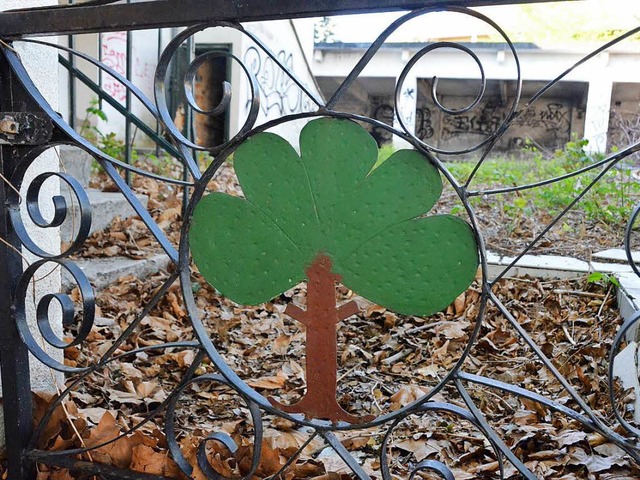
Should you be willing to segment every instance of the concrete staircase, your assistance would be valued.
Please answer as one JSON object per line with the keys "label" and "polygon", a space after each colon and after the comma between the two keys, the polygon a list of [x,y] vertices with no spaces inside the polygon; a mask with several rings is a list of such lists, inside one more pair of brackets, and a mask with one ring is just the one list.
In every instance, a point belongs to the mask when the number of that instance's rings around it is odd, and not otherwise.
{"label": "concrete staircase", "polygon": [[[120,192],[105,192],[89,188],[93,160],[91,156],[82,150],[72,146],[61,146],[60,151],[61,171],[69,174],[79,181],[87,193],[91,205],[92,213],[91,234],[104,230],[117,217],[124,219],[136,215],[135,211]],[[157,254],[143,259],[133,259],[125,257],[117,257],[86,259],[82,259],[76,262],[87,276],[94,287],[99,290],[104,288],[121,277],[131,275],[143,278],[161,269],[167,268],[169,260],[165,254]],[[79,209],[75,198],[66,185],[61,184],[61,193],[71,205],[71,213],[61,228],[62,243],[72,241],[78,228]],[[63,288],[68,289],[73,287],[73,282],[71,278],[63,274]],[[146,208],[149,200],[145,195],[135,194]]]}

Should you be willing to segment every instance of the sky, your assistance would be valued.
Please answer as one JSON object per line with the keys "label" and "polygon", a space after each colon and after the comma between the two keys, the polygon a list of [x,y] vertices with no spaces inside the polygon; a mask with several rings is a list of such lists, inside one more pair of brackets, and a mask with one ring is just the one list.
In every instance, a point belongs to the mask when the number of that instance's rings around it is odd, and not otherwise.
{"label": "sky", "polygon": [[[579,29],[597,31],[605,29],[620,29],[625,31],[640,25],[640,0],[584,0],[572,2],[560,2],[525,6],[519,5],[500,7],[483,7],[476,10],[494,20],[514,41],[521,41],[528,36],[551,41],[563,37],[570,30]],[[407,23],[392,37],[390,41],[403,42],[425,41],[431,38],[438,38],[472,34],[491,34],[497,37],[497,32],[489,25],[468,15],[438,12],[422,16]],[[401,12],[390,14],[358,15],[333,17],[335,40],[346,42],[371,42],[395,19],[401,16]]]}

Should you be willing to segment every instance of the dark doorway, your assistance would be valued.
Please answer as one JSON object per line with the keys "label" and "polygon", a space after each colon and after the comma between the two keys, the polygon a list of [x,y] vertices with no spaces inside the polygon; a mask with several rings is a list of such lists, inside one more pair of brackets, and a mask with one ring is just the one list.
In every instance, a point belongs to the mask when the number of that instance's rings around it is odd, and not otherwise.
{"label": "dark doorway", "polygon": [[[205,110],[212,110],[220,103],[224,92],[224,81],[230,82],[230,66],[227,57],[222,56],[210,59],[199,67],[194,87],[194,96],[199,107]],[[228,138],[228,126],[229,110],[217,116],[210,116],[196,113],[194,117],[194,129],[196,143],[200,145],[213,146],[222,145]],[[230,52],[230,45],[212,44],[198,44],[195,48],[196,57],[212,50]]]}
{"label": "dark doorway", "polygon": [[[185,75],[190,64],[193,59],[207,52],[216,51],[230,52],[232,46],[228,44],[199,44],[193,47],[185,43],[177,52],[172,62],[169,93],[169,103],[171,115],[177,127],[187,138],[192,139],[199,145],[210,147],[217,146],[228,140],[229,111],[214,116],[199,114],[188,108],[184,85]],[[193,87],[194,96],[197,104],[202,110],[212,110],[219,104],[223,94],[225,81],[231,81],[230,65],[227,57],[221,56],[209,59],[199,67]]]}

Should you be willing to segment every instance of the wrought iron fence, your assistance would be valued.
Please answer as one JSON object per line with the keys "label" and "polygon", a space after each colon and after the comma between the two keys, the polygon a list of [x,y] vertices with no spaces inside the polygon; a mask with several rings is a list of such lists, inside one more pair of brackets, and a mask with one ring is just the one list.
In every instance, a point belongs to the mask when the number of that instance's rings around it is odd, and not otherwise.
{"label": "wrought iron fence", "polygon": [[[637,142],[566,174],[529,184],[484,190],[474,189],[473,179],[502,137],[549,90],[582,63],[640,31],[639,27],[595,50],[523,101],[519,52],[498,24],[468,7],[514,3],[505,1],[374,1],[311,2],[159,1],[127,2],[97,0],[65,6],[0,13],[1,50],[0,89],[3,119],[0,123],[2,178],[0,196],[6,210],[0,221],[2,275],[0,279],[2,382],[9,479],[35,479],[37,465],[65,468],[81,478],[146,479],[175,478],[170,472],[149,474],[89,460],[156,421],[164,429],[165,448],[181,472],[190,477],[198,468],[201,478],[223,478],[224,461],[216,463],[212,445],[232,453],[247,446],[237,439],[250,438],[249,464],[241,471],[244,478],[262,475],[281,479],[307,447],[318,441],[335,452],[355,478],[370,478],[359,457],[341,439],[344,432],[374,429],[384,438],[376,452],[378,477],[391,479],[394,431],[407,419],[423,416],[448,420],[448,433],[455,434],[456,425],[466,424],[493,455],[496,474],[504,478],[509,464],[524,478],[535,479],[534,473],[494,429],[472,389],[482,386],[496,395],[524,399],[602,436],[626,453],[629,462],[640,462],[639,430],[618,407],[612,362],[637,318],[624,322],[610,346],[608,385],[612,416],[608,419],[596,412],[584,393],[572,382],[495,291],[500,280],[610,171],[640,149]],[[481,60],[472,47],[453,42],[426,43],[399,74],[395,89],[396,126],[340,109],[341,100],[388,39],[405,22],[439,10],[476,18],[494,28],[513,58],[515,91],[504,118],[472,147],[446,149],[419,138],[401,110],[403,85],[410,71],[425,54],[444,47],[467,53],[482,71],[478,98],[464,108],[448,108],[438,100],[437,81],[432,83],[432,100],[441,113],[456,116],[472,110],[481,101],[486,83]],[[379,270],[366,254],[355,267],[350,264],[351,255],[335,253],[351,240],[350,233],[327,225],[331,235],[305,230],[305,223],[286,224],[299,213],[292,211],[263,223],[260,211],[246,214],[247,203],[208,193],[226,161],[233,157],[244,195],[267,211],[274,199],[251,180],[265,183],[271,173],[248,165],[249,158],[277,153],[299,166],[299,153],[265,131],[302,120],[309,122],[301,142],[303,164],[316,154],[330,157],[341,148],[367,156],[371,151],[363,125],[388,132],[410,144],[418,156],[403,160],[419,169],[385,178],[397,192],[428,187],[437,193],[405,214],[384,206],[404,199],[383,197],[372,211],[351,205],[351,193],[337,188],[348,174],[347,164],[317,184],[311,166],[307,172],[313,205],[337,221],[354,222],[356,231],[368,229],[330,203],[333,196],[368,222],[390,230],[396,221],[408,221],[427,213],[439,197],[438,184],[442,176],[458,198],[466,223],[446,217],[439,234],[431,238],[434,228],[417,231],[429,240],[406,257],[383,257],[398,262],[398,271]],[[352,303],[337,308],[334,285],[340,278],[357,292],[402,313],[422,316],[441,310],[473,281],[478,263],[481,271],[475,291],[479,300],[464,345],[444,376],[395,410],[366,411],[357,405],[338,405],[335,323],[358,312]],[[135,309],[127,324],[95,359],[70,363],[44,349],[42,340],[55,349],[74,353],[95,331],[96,304],[93,287],[72,259],[88,238],[92,208],[80,184],[70,175],[52,170],[27,181],[25,174],[42,152],[67,143],[88,152],[134,209],[171,264],[170,272]],[[32,82],[15,47],[26,42],[64,51],[62,59],[77,79],[81,73],[69,58],[83,58],[127,87],[126,111],[134,98],[161,123],[166,133],[156,139],[176,158],[182,174],[172,177],[108,155],[80,135],[48,103]],[[305,110],[259,124],[260,88],[251,68],[229,51],[209,51],[193,59],[186,72],[184,86],[189,109],[206,116],[223,115],[230,104],[231,87],[225,89],[218,106],[204,110],[193,97],[192,84],[201,65],[217,57],[236,64],[251,93],[244,126],[228,140],[215,145],[200,145],[177,126],[166,99],[171,63],[179,48],[202,30],[214,27],[231,29],[251,39],[260,53],[305,96]],[[291,305],[283,312],[307,326],[306,393],[298,403],[286,405],[265,395],[247,374],[230,365],[222,336],[215,332],[196,293],[201,287],[191,260],[192,253],[202,274],[231,298],[244,303],[258,303],[277,296],[305,278],[290,278],[288,267],[274,267],[274,263],[302,262],[308,283],[307,311]],[[326,102],[241,22],[407,9],[374,42]],[[191,363],[181,365],[166,397],[148,404],[146,413],[133,417],[124,431],[79,447],[41,448],[53,418],[68,399],[100,375],[110,378],[121,360],[183,351],[193,352]],[[538,188],[590,172],[597,172],[497,276],[490,277],[482,227],[472,199]],[[132,30],[157,27],[183,27],[163,49],[154,74],[155,99],[149,99],[127,76],[73,49],[32,36]],[[559,386],[554,398],[482,373],[484,369],[468,366],[487,316],[501,316],[532,355],[530,361],[543,367]],[[39,229],[58,228],[72,211],[61,197],[53,197],[54,216],[44,219],[41,187],[52,176],[67,184],[79,206],[77,235],[62,253],[41,249],[26,226],[25,211]],[[184,215],[179,237],[169,235],[140,201],[126,179],[131,173],[184,191]],[[233,414],[248,418],[249,431],[234,438],[224,431],[202,432],[190,458],[185,451],[181,407],[209,418],[221,413],[206,388],[238,401]],[[171,294],[177,281],[192,339],[130,343],[152,311]],[[265,452],[264,423],[276,419],[304,432],[306,437],[277,470],[266,475],[258,472]],[[34,427],[29,363],[38,362],[66,375],[66,384]],[[77,294],[49,292],[38,301],[34,324],[27,321],[26,299],[36,278],[53,265],[73,277]],[[401,283],[409,270],[426,290],[398,299],[369,282],[396,275]],[[440,157],[477,153],[477,165],[465,182],[454,177]],[[454,467],[430,456],[407,467],[409,476],[428,471],[444,479],[454,479]],[[249,241],[256,224],[264,228],[265,241],[286,250],[261,260],[262,251]],[[631,268],[640,275],[631,253],[631,241],[639,206],[629,218],[625,245]],[[281,208],[303,201],[292,193],[300,186],[284,181],[277,189],[286,199]],[[57,304],[70,340],[61,338],[48,310]],[[402,245],[386,238],[377,252],[402,251]],[[248,252],[259,268],[232,262]],[[31,252],[38,260],[23,268],[22,250]],[[301,173],[292,168],[275,173],[285,179]],[[211,154],[213,163],[203,166],[198,152]],[[226,227],[235,235],[231,240],[216,235]],[[282,232],[297,248],[277,240]],[[369,331],[361,324],[350,339]],[[427,272],[404,268],[415,263]],[[447,260],[433,268],[433,257]],[[304,241],[312,257],[302,255]],[[230,202],[218,210],[215,202]],[[356,267],[366,271],[361,279]]]}

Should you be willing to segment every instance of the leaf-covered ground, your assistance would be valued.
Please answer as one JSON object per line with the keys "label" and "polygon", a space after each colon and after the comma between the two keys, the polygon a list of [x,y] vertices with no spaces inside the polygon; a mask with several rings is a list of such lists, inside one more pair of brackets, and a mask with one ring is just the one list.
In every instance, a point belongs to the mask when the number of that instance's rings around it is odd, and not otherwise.
{"label": "leaf-covered ground", "polygon": [[[480,307],[478,288],[472,287],[445,312],[430,318],[402,317],[356,297],[364,313],[342,323],[339,330],[339,402],[352,413],[380,414],[400,409],[428,391],[449,371],[466,345]],[[594,409],[612,421],[605,382],[608,350],[619,322],[611,289],[580,282],[539,281],[532,279],[504,279],[497,289],[499,296],[555,364]],[[40,448],[51,450],[96,446],[140,422],[173,391],[196,357],[192,348],[149,352],[120,360],[88,376],[65,403],[67,411],[57,410],[42,436]],[[272,303],[256,308],[240,307],[221,298],[194,275],[198,286],[197,301],[210,335],[229,365],[257,391],[289,403],[300,397],[304,384],[304,329],[282,313],[288,301],[303,302],[304,288],[296,288]],[[500,437],[541,478],[638,478],[640,471],[619,448],[562,415],[554,414],[538,404],[484,388],[469,387],[470,392]],[[453,416],[423,414],[410,416],[395,428],[390,453],[392,471],[399,478],[406,478],[411,465],[426,458],[438,458],[454,468],[457,479],[499,478],[498,464],[491,447],[471,424]],[[211,432],[226,431],[241,447],[234,456],[213,442],[209,457],[220,473],[247,474],[250,465],[253,426],[243,400],[228,389],[205,383],[189,389],[181,397],[174,421],[185,456],[193,466],[198,442]],[[521,386],[574,407],[570,399],[495,308],[489,307],[478,338],[464,369]],[[160,273],[144,282],[130,276],[99,295],[102,326],[96,327],[85,349],[69,352],[67,364],[84,365],[95,361],[131,322],[140,306],[168,276]],[[113,444],[84,455],[84,459],[185,479],[169,457],[162,428],[164,417],[162,413],[133,434]],[[177,283],[118,352],[169,341],[194,339]],[[276,473],[310,436],[309,429],[266,415],[263,455],[256,477],[265,478]],[[339,457],[318,438],[314,438],[282,478],[345,478],[347,470]],[[388,425],[378,428],[345,432],[339,437],[372,476],[380,478],[379,454]],[[464,406],[453,389],[446,389],[435,399]],[[51,474],[42,466],[40,479],[76,479],[64,470]],[[217,372],[208,361],[194,367],[198,375]],[[507,467],[506,478],[519,478],[513,468]],[[619,391],[622,404],[633,399]],[[353,296],[349,291],[340,292],[343,300]],[[196,470],[192,478],[207,478]],[[46,399],[38,400],[39,413]]]}
{"label": "leaf-covered ground", "polygon": [[[159,302],[115,351],[121,358],[86,376],[54,412],[38,441],[39,449],[58,451],[74,448],[94,448],[77,458],[174,478],[187,479],[169,455],[164,430],[166,408],[117,442],[99,446],[141,423],[165,401],[190,370],[197,376],[219,373],[208,360],[201,361],[195,348],[153,349],[154,344],[195,340],[179,283],[175,282]],[[339,301],[357,300],[362,313],[341,323],[338,331],[339,401],[350,413],[379,415],[396,411],[425,394],[446,376],[466,348],[482,308],[480,278],[444,312],[428,318],[401,316],[370,303],[343,288],[338,289]],[[545,281],[529,278],[504,278],[494,290],[500,300],[593,409],[615,426],[606,384],[610,345],[620,323],[612,285],[588,284],[584,278],[573,281]],[[203,324],[228,365],[252,387],[264,395],[291,404],[304,393],[304,327],[283,313],[288,302],[305,305],[304,284],[288,291],[273,302],[253,308],[239,306],[217,295],[196,272],[192,272],[192,288]],[[540,479],[639,479],[640,469],[616,446],[567,417],[552,412],[537,403],[498,391],[464,384],[496,433]],[[372,477],[381,478],[380,454],[386,433],[390,435],[388,451],[391,471],[396,478],[408,478],[413,465],[424,459],[438,459],[451,467],[457,480],[500,478],[499,464],[490,444],[470,422],[441,412],[410,415],[389,433],[389,424],[366,430],[352,430],[338,434],[340,441]],[[249,473],[254,442],[254,426],[244,400],[231,390],[209,381],[188,386],[178,401],[173,422],[185,461],[194,468],[191,479],[207,479],[197,465],[196,453],[201,440],[213,432],[226,432],[240,447],[234,455],[216,442],[207,442],[207,456],[212,466],[227,478]],[[489,304],[463,370],[524,387],[573,408],[575,404],[494,305]],[[347,468],[337,454],[307,428],[265,414],[262,456],[254,478],[269,478],[284,469],[280,478],[350,479]],[[69,349],[64,362],[72,366],[92,365],[107,352],[173,272],[159,272],[145,280],[127,276],[98,294],[98,322],[82,347]],[[143,256],[156,249],[143,224],[135,219],[113,221],[111,228],[91,238],[81,256]],[[163,229],[176,241],[181,221],[180,192],[137,178],[137,188],[153,195],[149,208]],[[38,480],[88,478],[64,469],[39,465]],[[229,168],[214,179],[214,189],[239,193]],[[464,406],[455,388],[447,387],[433,399]],[[39,421],[52,397],[36,395],[34,421]],[[617,398],[624,411],[634,399],[629,392],[617,391]],[[504,478],[519,478],[515,469],[506,463]],[[127,356],[128,351],[150,346],[150,350]],[[291,458],[304,445],[301,455]]]}

